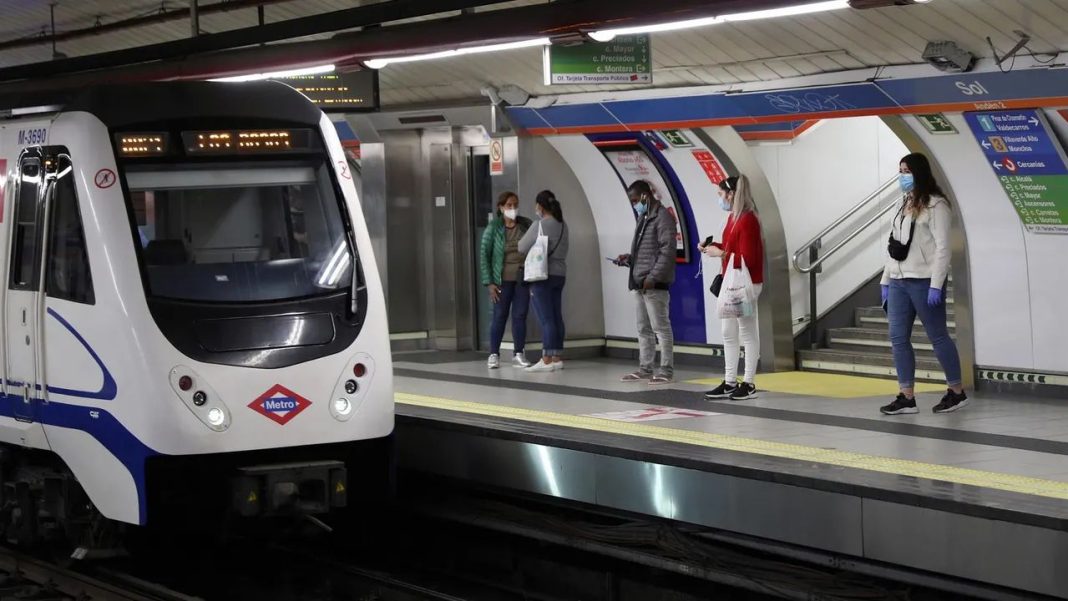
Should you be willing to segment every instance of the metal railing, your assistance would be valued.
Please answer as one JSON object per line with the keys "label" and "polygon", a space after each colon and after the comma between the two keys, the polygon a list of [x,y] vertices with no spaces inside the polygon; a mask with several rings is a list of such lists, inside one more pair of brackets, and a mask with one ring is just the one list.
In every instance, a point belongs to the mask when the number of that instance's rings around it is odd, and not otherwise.
{"label": "metal railing", "polygon": [[[872,203],[880,198],[890,189],[897,184],[898,178],[896,175],[884,183],[877,189],[837,219],[797,250],[792,257],[793,266],[800,273],[809,275],[810,338],[813,348],[817,346],[821,338],[818,328],[817,277],[822,271],[822,264],[886,215],[896,204],[888,204],[880,209],[867,221],[853,230],[823,254],[820,254],[824,239]],[[808,260],[803,266],[802,259],[807,256]]]}

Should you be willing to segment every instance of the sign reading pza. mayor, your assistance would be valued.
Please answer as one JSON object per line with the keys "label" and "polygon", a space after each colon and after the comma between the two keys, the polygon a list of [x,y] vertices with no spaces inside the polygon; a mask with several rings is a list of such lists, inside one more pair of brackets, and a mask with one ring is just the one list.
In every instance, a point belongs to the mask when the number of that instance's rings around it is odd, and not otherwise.
{"label": "sign reading pza. mayor", "polygon": [[652,83],[650,40],[648,34],[647,35],[619,36],[609,42],[594,42],[568,46],[547,46],[544,54],[545,80],[546,85],[559,84],[637,83],[644,84]]}

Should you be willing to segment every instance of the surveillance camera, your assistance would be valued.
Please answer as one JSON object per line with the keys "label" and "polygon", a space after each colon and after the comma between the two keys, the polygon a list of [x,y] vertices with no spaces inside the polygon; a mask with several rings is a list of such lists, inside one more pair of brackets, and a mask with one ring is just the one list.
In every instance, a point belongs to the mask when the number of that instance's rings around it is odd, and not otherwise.
{"label": "surveillance camera", "polygon": [[971,70],[975,63],[976,59],[974,55],[960,47],[953,41],[928,42],[923,54],[923,59],[933,66],[942,71],[951,72],[963,72]]}

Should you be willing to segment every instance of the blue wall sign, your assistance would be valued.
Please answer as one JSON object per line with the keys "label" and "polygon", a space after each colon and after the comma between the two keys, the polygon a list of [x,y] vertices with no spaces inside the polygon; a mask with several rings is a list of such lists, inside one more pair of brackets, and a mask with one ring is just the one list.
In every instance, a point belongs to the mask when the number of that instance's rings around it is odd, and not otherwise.
{"label": "blue wall sign", "polygon": [[1068,170],[1063,149],[1049,128],[1041,111],[1032,109],[966,113],[965,117],[991,168],[995,173],[1028,230],[1037,233],[1057,233],[1068,234]]}

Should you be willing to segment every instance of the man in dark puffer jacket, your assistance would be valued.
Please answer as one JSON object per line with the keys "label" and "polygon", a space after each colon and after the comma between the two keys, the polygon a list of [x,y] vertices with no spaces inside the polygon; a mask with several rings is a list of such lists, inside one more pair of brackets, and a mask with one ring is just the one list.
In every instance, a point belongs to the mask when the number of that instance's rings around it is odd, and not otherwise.
{"label": "man in dark puffer jacket", "polygon": [[[628,187],[628,197],[638,217],[630,254],[618,256],[615,264],[630,267],[629,287],[636,295],[640,369],[623,377],[624,382],[649,381],[650,385],[667,384],[673,380],[673,335],[669,314],[669,289],[675,278],[676,256],[676,219],[657,198],[650,183],[644,180],[637,180]],[[661,344],[661,364],[654,372],[657,338]]]}

